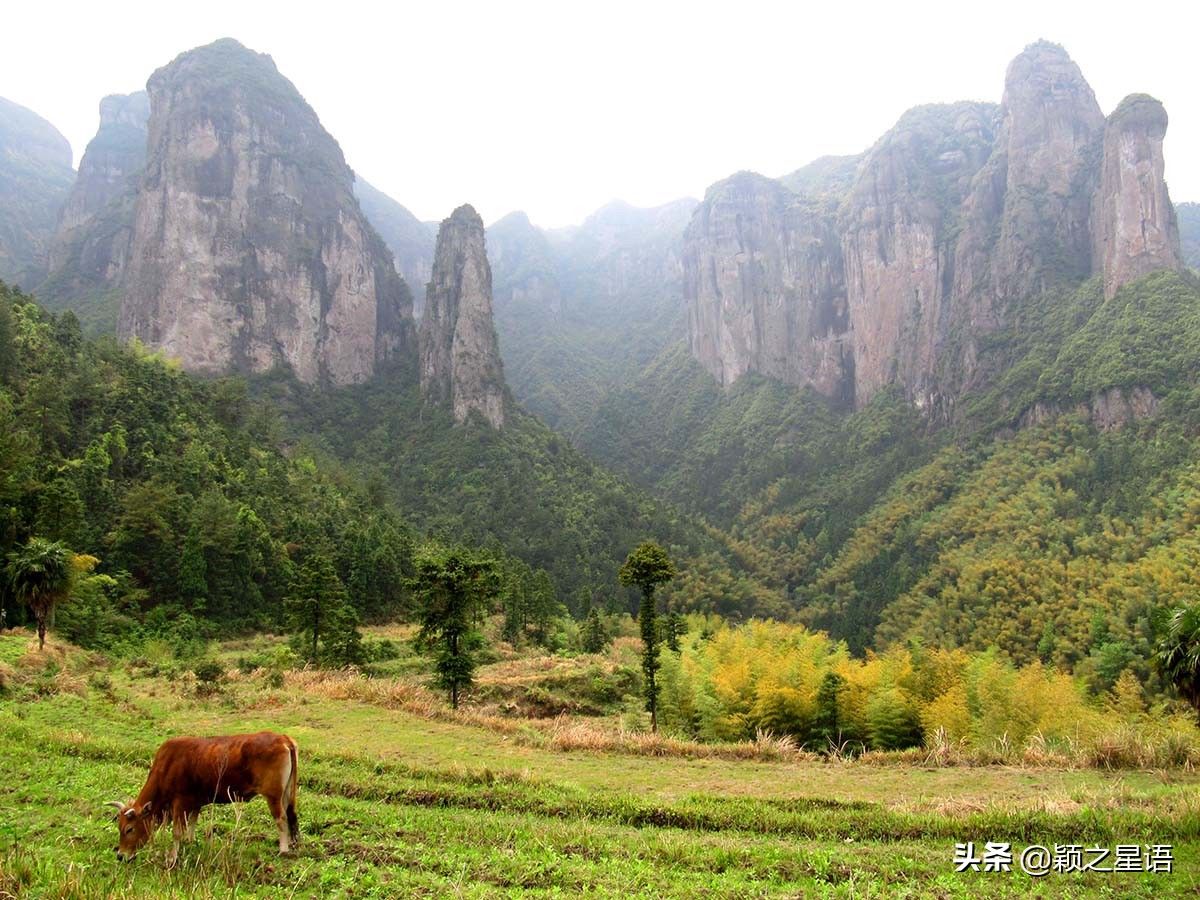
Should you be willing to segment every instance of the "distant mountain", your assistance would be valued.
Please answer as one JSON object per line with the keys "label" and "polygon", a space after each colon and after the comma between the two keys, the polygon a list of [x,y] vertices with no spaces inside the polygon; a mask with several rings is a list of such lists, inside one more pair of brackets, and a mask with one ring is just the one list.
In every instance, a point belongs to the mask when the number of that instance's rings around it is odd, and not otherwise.
{"label": "distant mountain", "polygon": [[361,211],[353,192],[353,176],[336,142],[292,84],[279,73],[271,59],[226,38],[183,54],[151,76],[148,149],[135,204],[128,264],[122,276],[118,332],[179,359],[187,370],[209,373],[262,372],[283,364],[303,381],[344,384],[364,381],[394,359],[409,358],[416,352],[411,297],[384,244]]}
{"label": "distant mountain", "polygon": [[128,95],[112,95],[100,100],[100,127],[84,152],[75,182],[59,216],[58,227],[50,255],[49,277],[36,289],[40,300],[50,309],[74,308],[92,332],[109,333],[115,331],[119,296],[118,289],[129,255],[136,199],[146,156],[150,107],[148,95],[143,91]]}
{"label": "distant mountain", "polygon": [[1180,203],[1176,208],[1178,214],[1181,239],[1182,254],[1185,262],[1194,269],[1200,270],[1200,203]]}
{"label": "distant mountain", "polygon": [[397,268],[407,284],[413,297],[414,315],[419,318],[424,308],[426,284],[430,279],[437,225],[421,222],[406,208],[358,176],[354,187],[361,209],[392,252]]}
{"label": "distant mountain", "polygon": [[712,187],[688,228],[684,253],[690,351],[725,386],[752,372],[811,387],[828,398],[862,407],[882,388],[897,384],[911,401],[937,418],[951,418],[964,395],[991,381],[1005,362],[989,352],[990,336],[1012,326],[1015,301],[1057,286],[1071,287],[1094,273],[1103,277],[1106,296],[1149,272],[1182,267],[1176,221],[1163,178],[1162,141],[1168,121],[1160,103],[1141,94],[1126,98],[1106,120],[1076,64],[1061,47],[1041,41],[1024,50],[1009,67],[1002,104],[962,103],[914,108],[860,158],[827,159],[778,181],[744,172]]}
{"label": "distant mountain", "polygon": [[573,435],[609,390],[633,377],[664,347],[684,334],[681,251],[683,229],[697,201],[685,199],[647,210],[616,202],[599,210],[575,228],[547,232],[533,226],[524,213],[514,213],[496,222],[487,233],[493,270],[497,329],[509,382],[518,400],[553,426]]}
{"label": "distant mountain", "polygon": [[73,182],[72,151],[68,142],[51,124],[30,110],[0,97],[0,280],[31,289],[41,282],[47,272],[50,248],[59,213]]}
{"label": "distant mountain", "polygon": [[[121,303],[120,329],[203,375],[240,372],[285,414],[285,441],[340,458],[398,501],[421,527],[449,538],[502,547],[550,573],[575,608],[627,601],[612,575],[632,542],[660,536],[685,565],[661,598],[672,608],[797,618],[864,649],[894,642],[984,649],[1071,666],[1109,684],[1151,645],[1153,611],[1194,595],[1200,444],[1200,278],[1194,272],[1197,207],[1173,208],[1162,173],[1166,110],[1150,96],[1131,94],[1107,116],[1065,49],[1038,41],[1009,65],[1001,101],[915,106],[861,155],[823,158],[778,179],[741,171],[710,187],[704,197],[644,210],[613,202],[576,227],[545,231],[515,212],[488,228],[465,206],[434,231],[350,172],[335,141],[269,58],[222,40],[185,54],[150,78],[145,164],[139,168],[135,139],[110,154],[103,124],[63,213],[48,290],[110,283]],[[419,336],[402,273],[430,290]],[[78,343],[71,319],[43,324],[66,347]]]}

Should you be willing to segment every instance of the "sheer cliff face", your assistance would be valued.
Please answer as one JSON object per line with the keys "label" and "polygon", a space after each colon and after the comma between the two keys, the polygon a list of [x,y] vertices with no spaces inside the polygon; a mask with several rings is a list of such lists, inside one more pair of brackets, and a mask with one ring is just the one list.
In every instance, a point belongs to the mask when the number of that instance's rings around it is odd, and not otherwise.
{"label": "sheer cliff face", "polygon": [[986,104],[967,103],[914,108],[868,153],[838,214],[847,289],[854,378],[853,395],[861,405],[886,384],[898,381],[906,385],[917,403],[937,402],[938,391],[932,379],[940,346],[949,328],[953,277],[953,246],[948,237],[956,226],[962,202],[992,147],[994,108]]}
{"label": "sheer cliff face", "polygon": [[413,350],[411,298],[382,241],[366,221],[353,194],[353,177],[335,140],[321,126],[317,116],[266,55],[257,54],[229,39],[185,53],[152,76],[148,84],[151,105],[147,159],[138,191],[118,329],[122,337],[137,337],[196,372],[264,371],[282,363],[305,382],[355,383],[367,379],[387,360]]}
{"label": "sheer cliff face", "polygon": [[684,280],[694,299],[689,308],[689,334],[692,353],[726,386],[752,370],[793,383],[810,384],[831,397],[853,389],[853,360],[847,340],[849,317],[841,245],[830,214],[803,202],[777,182],[751,173],[741,173],[711,188],[685,235]]}
{"label": "sheer cliff face", "polygon": [[465,422],[472,411],[478,412],[494,429],[504,426],[506,412],[504,379],[492,314],[492,278],[486,250],[483,222],[473,208],[466,204],[441,223],[437,239],[431,279],[426,289],[426,306],[420,330],[420,376],[422,392],[428,402],[450,408],[457,423]]}
{"label": "sheer cliff face", "polygon": [[146,158],[147,126],[150,111],[148,95],[144,92],[106,97],[100,102],[100,124],[96,135],[88,145],[82,158],[75,183],[59,217],[58,229],[50,258],[50,279],[40,292],[52,297],[82,297],[96,290],[105,290],[117,284],[127,262],[138,183]]}
{"label": "sheer cliff face", "polygon": [[827,396],[864,404],[886,384],[898,384],[915,404],[940,417],[951,416],[957,398],[989,377],[980,355],[980,339],[1008,323],[1015,303],[1057,284],[1075,284],[1093,274],[1102,274],[1110,297],[1121,285],[1154,269],[1180,267],[1177,226],[1162,178],[1161,144],[1166,118],[1154,100],[1126,101],[1106,123],[1082,74],[1061,47],[1041,42],[1026,49],[1009,67],[1001,106],[967,103],[914,108],[862,158],[840,158],[775,181],[743,173],[712,188],[685,233],[685,283],[692,353],[726,386],[751,371],[812,387]]}
{"label": "sheer cliff face", "polygon": [[1122,102],[1109,118],[1104,131],[1101,175],[1093,205],[1093,234],[1095,267],[1104,274],[1106,295],[1111,298],[1122,285],[1156,270],[1183,267],[1178,222],[1166,189],[1162,145],[1167,125],[1167,113],[1158,101],[1145,95],[1131,95]]}
{"label": "sheer cliff face", "polygon": [[73,182],[72,153],[69,143],[51,124],[25,107],[0,98],[0,280],[32,290],[47,273],[49,251],[59,213]]}

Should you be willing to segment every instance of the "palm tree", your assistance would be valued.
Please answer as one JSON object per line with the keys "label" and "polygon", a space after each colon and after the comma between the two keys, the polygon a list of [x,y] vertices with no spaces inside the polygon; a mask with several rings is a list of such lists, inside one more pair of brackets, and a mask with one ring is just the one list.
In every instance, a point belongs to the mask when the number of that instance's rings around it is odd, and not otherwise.
{"label": "palm tree", "polygon": [[34,537],[23,547],[9,554],[7,572],[14,597],[29,606],[37,622],[40,651],[44,647],[47,621],[57,603],[69,594],[74,576],[72,552],[62,543]]}
{"label": "palm tree", "polygon": [[1154,660],[1161,674],[1173,683],[1182,697],[1200,712],[1200,604],[1176,609],[1166,621],[1166,626],[1156,648]]}

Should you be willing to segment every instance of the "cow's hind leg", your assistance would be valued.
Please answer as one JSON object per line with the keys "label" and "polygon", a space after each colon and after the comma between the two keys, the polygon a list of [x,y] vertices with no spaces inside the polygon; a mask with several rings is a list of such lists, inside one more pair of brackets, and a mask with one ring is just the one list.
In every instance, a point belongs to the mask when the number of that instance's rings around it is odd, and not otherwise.
{"label": "cow's hind leg", "polygon": [[279,830],[279,853],[284,854],[290,852],[290,831],[288,819],[285,813],[282,800],[278,796],[270,795],[266,798]]}
{"label": "cow's hind leg", "polygon": [[289,835],[291,841],[293,845],[298,844],[300,839],[300,833],[295,805],[294,802],[288,801],[286,807],[286,813]]}

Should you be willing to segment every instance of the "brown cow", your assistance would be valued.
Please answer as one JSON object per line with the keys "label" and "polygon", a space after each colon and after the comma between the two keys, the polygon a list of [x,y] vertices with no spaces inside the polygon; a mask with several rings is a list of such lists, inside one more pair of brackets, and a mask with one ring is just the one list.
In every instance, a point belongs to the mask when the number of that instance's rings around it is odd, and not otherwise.
{"label": "brown cow", "polygon": [[115,851],[120,860],[130,860],[151,837],[158,825],[170,819],[173,825],[174,841],[167,863],[174,866],[182,840],[191,838],[198,813],[205,805],[246,801],[260,795],[266,798],[279,829],[279,853],[289,853],[290,845],[300,839],[295,806],[297,786],[297,744],[287,736],[269,732],[207,738],[179,737],[166,740],[156,753],[146,782],[136,799],[126,803],[112,802],[118,809],[119,844]]}

